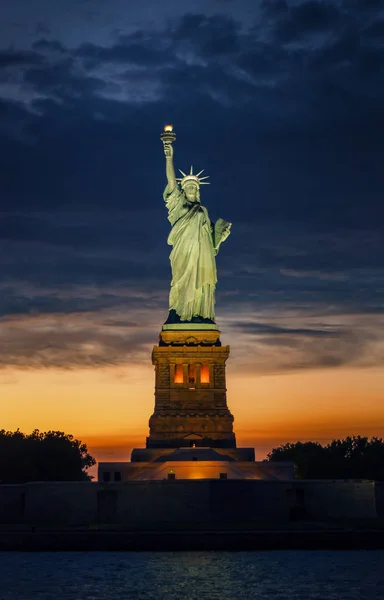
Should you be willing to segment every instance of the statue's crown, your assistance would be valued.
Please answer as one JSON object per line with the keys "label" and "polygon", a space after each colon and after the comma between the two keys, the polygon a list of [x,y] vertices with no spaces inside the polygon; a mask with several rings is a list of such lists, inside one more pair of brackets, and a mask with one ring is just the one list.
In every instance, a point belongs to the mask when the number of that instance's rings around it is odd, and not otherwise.
{"label": "statue's crown", "polygon": [[184,172],[179,169],[179,170],[183,176],[182,178],[176,178],[176,182],[180,182],[182,188],[188,181],[192,181],[195,182],[198,186],[206,184],[209,184],[209,182],[205,182],[201,180],[203,180],[209,178],[209,176],[199,177],[204,171],[204,169],[197,174],[193,174],[193,168],[191,165],[190,169],[190,173],[189,174],[185,174]]}

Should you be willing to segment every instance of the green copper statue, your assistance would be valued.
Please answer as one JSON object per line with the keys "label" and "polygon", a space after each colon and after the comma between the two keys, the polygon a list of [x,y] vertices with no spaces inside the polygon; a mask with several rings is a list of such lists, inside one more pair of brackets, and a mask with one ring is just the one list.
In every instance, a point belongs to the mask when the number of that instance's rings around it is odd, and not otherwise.
{"label": "green copper statue", "polygon": [[164,198],[172,228],[168,238],[168,244],[173,246],[170,256],[172,276],[169,304],[169,315],[167,323],[188,322],[199,323],[214,323],[215,290],[217,279],[215,256],[217,255],[220,245],[229,236],[231,223],[220,219],[214,224],[210,221],[207,209],[200,202],[200,185],[207,183],[202,180],[208,177],[199,177],[203,171],[195,175],[192,166],[188,175],[182,172],[183,178],[176,178],[173,162],[173,148],[172,143],[176,137],[170,126],[166,126],[162,135],[166,164],[167,185],[164,192]]}

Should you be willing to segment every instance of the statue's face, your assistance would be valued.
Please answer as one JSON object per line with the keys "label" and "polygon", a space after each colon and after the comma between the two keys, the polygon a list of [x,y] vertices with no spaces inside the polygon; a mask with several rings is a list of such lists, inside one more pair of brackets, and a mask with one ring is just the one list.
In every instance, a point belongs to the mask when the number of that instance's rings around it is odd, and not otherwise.
{"label": "statue's face", "polygon": [[190,202],[194,202],[198,201],[197,195],[198,187],[195,183],[191,182],[187,182],[183,189],[185,194],[185,195]]}

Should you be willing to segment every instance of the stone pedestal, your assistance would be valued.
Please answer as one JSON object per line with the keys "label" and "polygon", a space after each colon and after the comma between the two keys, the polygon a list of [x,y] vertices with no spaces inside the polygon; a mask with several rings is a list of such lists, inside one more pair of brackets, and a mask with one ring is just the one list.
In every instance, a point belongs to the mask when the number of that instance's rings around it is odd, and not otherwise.
{"label": "stone pedestal", "polygon": [[188,325],[188,330],[181,325],[165,325],[160,335],[159,344],[153,347],[152,360],[155,367],[155,410],[149,421],[150,432],[145,445],[148,449],[163,448],[201,447],[222,448],[236,448],[236,442],[233,430],[233,417],[227,406],[225,364],[230,352],[229,346],[222,346],[219,332],[216,325],[194,324],[194,328]]}
{"label": "stone pedestal", "polygon": [[155,408],[149,422],[150,431],[146,441],[146,448],[133,448],[130,463],[99,463],[98,479],[104,483],[112,481],[153,481],[181,479],[247,479],[288,480],[294,478],[293,463],[275,463],[255,462],[254,448],[237,448],[233,425],[233,417],[227,406],[225,365],[230,351],[229,346],[221,346],[220,332],[214,323],[166,323],[161,331],[158,344],[153,347],[152,359],[155,369]]}

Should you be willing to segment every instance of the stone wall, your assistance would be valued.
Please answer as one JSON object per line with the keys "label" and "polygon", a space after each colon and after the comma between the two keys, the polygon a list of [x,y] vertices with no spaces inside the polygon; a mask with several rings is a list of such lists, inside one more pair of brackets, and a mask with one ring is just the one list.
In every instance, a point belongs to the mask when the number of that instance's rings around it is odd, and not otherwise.
{"label": "stone wall", "polygon": [[297,488],[303,491],[305,510],[312,518],[321,520],[325,518],[340,519],[369,518],[376,514],[375,491],[375,482],[362,480],[320,480],[316,481],[305,481]]}
{"label": "stone wall", "polygon": [[374,483],[369,481],[313,481],[299,482],[228,480],[212,480],[136,481],[125,483],[70,483],[62,482],[42,483],[38,482],[21,485],[0,485],[0,524],[22,523],[33,525],[86,525],[94,523],[119,523],[136,528],[175,525],[192,527],[196,524],[209,527],[215,521],[224,525],[240,523],[270,523],[301,519],[314,520],[376,518]]}
{"label": "stone wall", "polygon": [[25,485],[25,520],[29,523],[36,523],[40,521],[51,523],[61,522],[72,525],[90,523],[94,521],[97,514],[97,491],[94,483],[82,482],[34,482]]}
{"label": "stone wall", "polygon": [[14,524],[22,522],[24,518],[25,504],[25,485],[14,485],[10,484],[8,485],[0,484],[0,523]]}
{"label": "stone wall", "polygon": [[379,518],[384,518],[384,482],[377,482],[375,485],[375,497],[376,507],[377,513]]}

